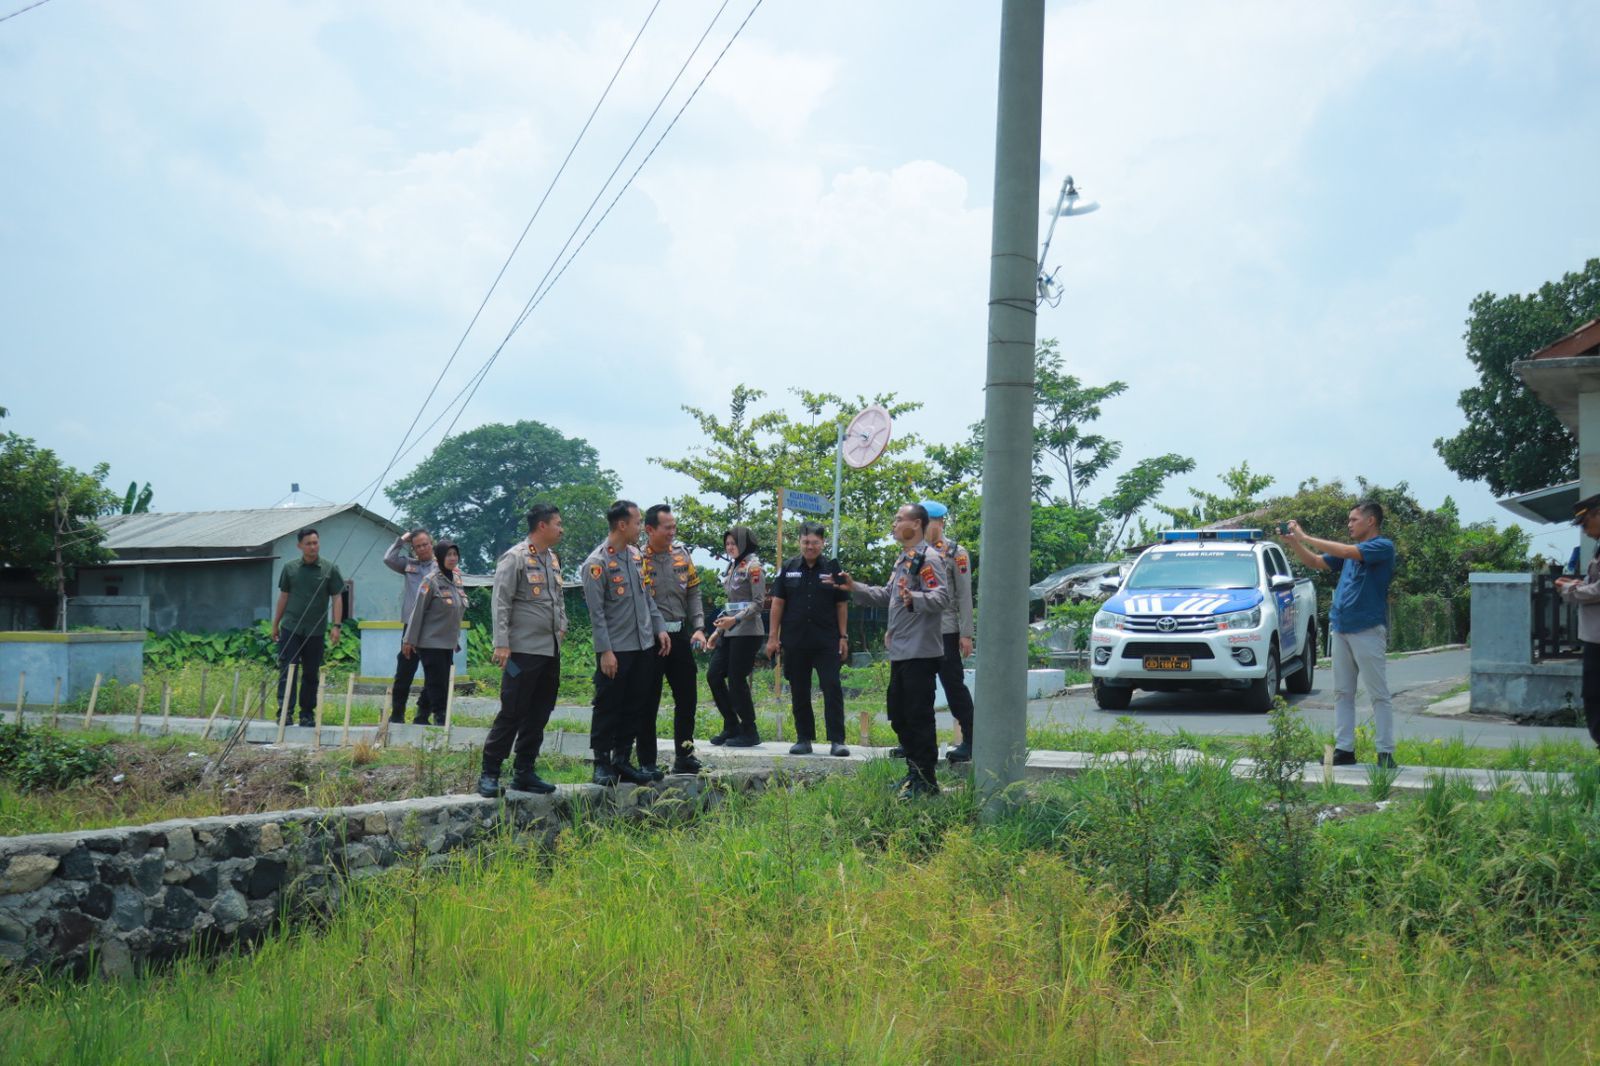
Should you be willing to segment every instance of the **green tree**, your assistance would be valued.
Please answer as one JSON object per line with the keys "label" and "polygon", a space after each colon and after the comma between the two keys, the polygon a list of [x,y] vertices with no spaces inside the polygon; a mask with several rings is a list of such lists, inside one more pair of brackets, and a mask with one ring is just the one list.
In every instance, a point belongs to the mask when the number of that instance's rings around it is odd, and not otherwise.
{"label": "green tree", "polygon": [[1262,505],[1261,495],[1276,481],[1272,476],[1252,473],[1246,460],[1219,476],[1227,492],[1220,494],[1194,488],[1188,490],[1195,503],[1188,507],[1170,507],[1157,504],[1156,509],[1168,516],[1174,526],[1181,528],[1198,528],[1251,513]]}
{"label": "green tree", "polygon": [[384,490],[391,501],[404,512],[408,525],[428,527],[436,537],[450,537],[460,544],[464,566],[480,572],[490,571],[504,550],[526,534],[525,511],[535,500],[548,500],[563,507],[564,540],[562,558],[570,570],[605,536],[604,509],[621,491],[614,473],[599,466],[597,451],[581,438],[569,438],[543,423],[527,420],[511,424],[488,424],[444,440],[416,468]]}
{"label": "green tree", "polygon": [[153,496],[153,490],[148,482],[140,489],[136,480],[131,482],[121,502],[119,513],[124,515],[148,513]]}
{"label": "green tree", "polygon": [[[800,402],[801,418],[780,410],[756,411],[764,392],[740,384],[732,390],[727,417],[693,406],[683,408],[697,423],[706,442],[682,458],[652,460],[695,481],[696,491],[670,501],[677,515],[681,540],[721,558],[723,533],[732,524],[750,525],[769,556],[776,550],[776,492],[781,487],[832,497],[837,432],[860,408],[880,403],[896,420],[921,407],[890,394],[847,400],[835,394],[793,390]],[[944,477],[920,455],[923,441],[916,435],[896,430],[881,457],[865,470],[845,468],[841,498],[840,558],[867,582],[886,579],[896,549],[889,539],[893,516],[898,507],[941,490],[954,508],[965,506],[966,481]],[[827,524],[832,516],[785,514],[785,555],[795,551],[798,522],[812,517]]]}
{"label": "green tree", "polygon": [[1435,447],[1447,466],[1461,478],[1484,481],[1497,496],[1528,491],[1576,478],[1577,443],[1551,411],[1516,375],[1511,366],[1600,314],[1600,258],[1587,260],[1583,269],[1541,286],[1535,294],[1499,296],[1485,291],[1472,301],[1465,335],[1467,356],[1477,371],[1479,383],[1462,391],[1457,402],[1466,418],[1466,426],[1453,437],[1436,439]]}
{"label": "green tree", "polygon": [[35,441],[10,432],[0,438],[0,497],[6,504],[0,511],[0,564],[33,571],[58,594],[58,624],[65,628],[65,586],[79,566],[105,562],[112,554],[102,546],[104,532],[94,521],[96,517],[117,510],[118,498],[104,483],[110,468],[103,462],[87,474],[62,463],[52,450],[39,447]]}

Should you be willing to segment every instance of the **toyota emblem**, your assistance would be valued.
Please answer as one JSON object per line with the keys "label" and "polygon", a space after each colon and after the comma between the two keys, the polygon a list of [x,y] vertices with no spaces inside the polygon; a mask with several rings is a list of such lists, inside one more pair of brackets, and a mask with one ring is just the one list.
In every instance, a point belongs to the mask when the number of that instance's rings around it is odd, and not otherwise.
{"label": "toyota emblem", "polygon": [[1168,616],[1159,619],[1156,624],[1156,628],[1162,632],[1171,632],[1177,629],[1177,621],[1174,617]]}

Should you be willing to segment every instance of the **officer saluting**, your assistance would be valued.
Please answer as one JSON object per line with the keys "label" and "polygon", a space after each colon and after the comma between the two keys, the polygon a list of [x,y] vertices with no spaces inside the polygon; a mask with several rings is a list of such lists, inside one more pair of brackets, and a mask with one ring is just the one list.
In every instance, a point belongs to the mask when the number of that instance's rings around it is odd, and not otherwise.
{"label": "officer saluting", "polygon": [[[1565,602],[1579,605],[1579,639],[1582,645],[1582,698],[1587,725],[1592,738],[1600,748],[1600,549],[1596,550],[1584,577],[1561,577],[1556,580],[1557,589]],[[1590,539],[1600,539],[1600,493],[1580,501],[1574,508],[1574,524],[1582,527],[1583,534]]]}
{"label": "officer saluting", "polygon": [[664,682],[670,685],[674,702],[674,748],[673,773],[699,773],[703,767],[694,754],[693,740],[697,707],[697,668],[693,653],[705,647],[704,611],[699,574],[686,547],[675,540],[676,518],[668,504],[656,504],[646,510],[644,519],[646,543],[643,555],[644,580],[665,623],[671,644],[670,654],[653,659],[648,719],[637,740],[641,771],[655,772],[657,759],[656,717],[659,712]]}
{"label": "officer saluting", "polygon": [[952,746],[947,755],[951,765],[971,760],[974,723],[974,702],[965,680],[963,659],[973,652],[973,605],[970,558],[966,549],[945,536],[946,505],[933,501],[924,501],[922,505],[929,515],[928,542],[945,558],[951,582],[951,597],[943,615],[941,628],[943,652],[939,674],[951,713],[960,726],[962,737],[961,744]]}
{"label": "officer saluting", "polygon": [[951,595],[945,560],[926,540],[928,514],[920,504],[901,506],[895,518],[894,535],[902,547],[886,587],[858,585],[844,572],[833,577],[836,586],[850,592],[855,602],[873,606],[889,606],[887,645],[892,666],[887,698],[887,713],[906,754],[908,775],[901,783],[902,795],[937,793],[937,742],[934,707],[935,681],[943,655],[942,616]]}
{"label": "officer saluting", "polygon": [[637,545],[642,523],[639,507],[630,500],[617,500],[608,509],[609,536],[587,557],[582,568],[584,595],[590,613],[597,664],[590,742],[594,752],[593,783],[613,786],[620,780],[639,785],[662,778],[664,774],[645,774],[631,764],[631,756],[649,706],[650,656],[669,656],[672,647],[664,621],[644,581],[642,553]]}

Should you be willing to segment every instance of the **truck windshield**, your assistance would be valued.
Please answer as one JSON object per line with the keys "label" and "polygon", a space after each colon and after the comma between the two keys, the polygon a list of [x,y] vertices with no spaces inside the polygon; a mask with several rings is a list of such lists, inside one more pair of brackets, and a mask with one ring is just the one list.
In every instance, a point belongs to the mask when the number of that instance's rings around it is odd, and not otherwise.
{"label": "truck windshield", "polygon": [[1130,589],[1183,588],[1253,588],[1258,584],[1259,572],[1254,553],[1246,551],[1206,551],[1153,552],[1145,555],[1134,568],[1124,587]]}

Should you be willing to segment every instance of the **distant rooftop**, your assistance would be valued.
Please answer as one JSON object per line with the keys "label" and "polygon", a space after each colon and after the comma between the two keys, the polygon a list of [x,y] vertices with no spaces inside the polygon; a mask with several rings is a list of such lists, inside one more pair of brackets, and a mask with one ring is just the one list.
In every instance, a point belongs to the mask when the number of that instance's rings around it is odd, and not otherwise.
{"label": "distant rooftop", "polygon": [[376,523],[389,527],[398,535],[404,531],[396,524],[353,503],[320,506],[116,515],[99,519],[97,524],[108,533],[103,545],[113,551],[261,548],[284,536],[352,509]]}

